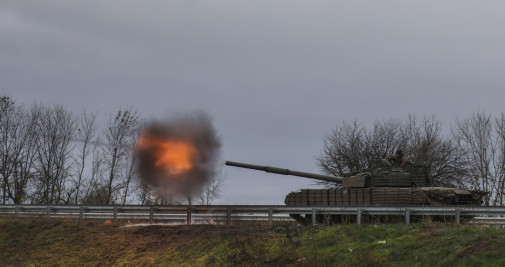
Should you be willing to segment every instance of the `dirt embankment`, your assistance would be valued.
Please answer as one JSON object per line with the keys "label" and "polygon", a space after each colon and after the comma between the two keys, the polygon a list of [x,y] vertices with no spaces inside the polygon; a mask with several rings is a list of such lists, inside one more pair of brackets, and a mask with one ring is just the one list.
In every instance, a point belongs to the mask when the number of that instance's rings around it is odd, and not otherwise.
{"label": "dirt embankment", "polygon": [[55,265],[68,266],[85,264],[90,265],[166,265],[173,266],[186,263],[190,264],[205,265],[205,260],[212,263],[213,251],[215,246],[232,241],[243,240],[247,242],[271,233],[268,228],[256,225],[228,226],[208,225],[133,225],[122,222],[115,225],[106,223],[102,221],[85,221],[79,223],[75,221],[34,219],[34,220],[0,220],[0,259],[1,265]]}

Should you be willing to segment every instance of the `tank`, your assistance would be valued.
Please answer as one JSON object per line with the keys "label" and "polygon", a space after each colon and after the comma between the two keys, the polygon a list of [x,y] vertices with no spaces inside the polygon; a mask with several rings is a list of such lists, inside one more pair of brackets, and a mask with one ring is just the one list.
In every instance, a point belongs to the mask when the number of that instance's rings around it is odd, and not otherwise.
{"label": "tank", "polygon": [[[476,190],[461,189],[444,187],[432,187],[432,179],[429,168],[425,166],[412,164],[405,166],[380,166],[352,175],[340,177],[295,171],[276,167],[255,165],[231,161],[227,161],[225,165],[264,171],[277,174],[292,175],[335,183],[335,188],[329,189],[302,189],[296,192],[289,193],[285,198],[285,205],[291,206],[331,207],[336,206],[342,207],[349,206],[415,206],[434,205],[438,206],[447,205],[481,205],[483,196],[487,195],[487,192]],[[297,216],[291,215],[297,220],[304,219]]]}

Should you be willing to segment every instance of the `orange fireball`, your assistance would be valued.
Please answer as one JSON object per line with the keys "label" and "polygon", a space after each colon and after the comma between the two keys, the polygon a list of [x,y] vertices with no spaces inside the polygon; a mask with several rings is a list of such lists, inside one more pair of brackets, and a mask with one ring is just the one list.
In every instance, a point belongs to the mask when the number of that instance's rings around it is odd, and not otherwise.
{"label": "orange fireball", "polygon": [[171,175],[178,174],[192,169],[197,152],[195,146],[191,143],[186,141],[172,140],[154,136],[148,133],[144,133],[138,138],[136,149],[143,152],[148,153],[150,157],[154,158],[154,167],[162,170]]}

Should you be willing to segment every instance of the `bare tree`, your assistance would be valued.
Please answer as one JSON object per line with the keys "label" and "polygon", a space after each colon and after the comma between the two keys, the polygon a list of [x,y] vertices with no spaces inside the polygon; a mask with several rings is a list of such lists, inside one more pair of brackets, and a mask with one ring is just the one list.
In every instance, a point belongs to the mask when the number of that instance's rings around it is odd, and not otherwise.
{"label": "bare tree", "polygon": [[153,191],[147,183],[143,180],[138,180],[137,189],[137,195],[139,202],[139,204],[144,205],[149,205],[153,204],[154,197],[153,196]]}
{"label": "bare tree", "polygon": [[10,179],[14,171],[13,170],[14,162],[17,161],[20,154],[21,147],[16,137],[19,136],[18,132],[20,131],[19,126],[22,119],[22,110],[16,106],[13,100],[9,97],[4,96],[0,98],[0,171],[0,175],[2,175],[2,201],[5,205],[8,197],[8,188],[10,184]]}
{"label": "bare tree", "polygon": [[429,167],[433,181],[435,186],[463,186],[465,182],[466,162],[464,158],[464,154],[450,138],[444,138],[442,135],[442,126],[440,122],[436,120],[435,116],[425,116],[419,125],[416,118],[411,115],[405,125],[405,139],[406,143],[403,146],[410,157],[410,161]]}
{"label": "bare tree", "polygon": [[321,168],[324,172],[332,175],[341,176],[347,173],[361,170],[368,167],[368,162],[366,162],[366,157],[363,157],[367,149],[366,144],[366,129],[356,121],[351,124],[344,122],[342,126],[337,128],[329,135],[324,139],[324,144],[323,153],[317,159]]}
{"label": "bare tree", "polygon": [[20,160],[15,162],[14,167],[15,172],[13,184],[14,189],[9,191],[9,195],[15,204],[19,204],[24,202],[28,198],[30,193],[29,190],[35,180],[36,176],[35,164],[37,155],[36,150],[38,137],[38,133],[35,129],[37,120],[39,115],[37,112],[25,112],[24,121],[20,123],[23,125],[22,136],[25,144],[21,152]]}
{"label": "bare tree", "polygon": [[126,109],[124,110],[119,110],[115,117],[109,120],[107,128],[104,133],[105,143],[103,150],[104,160],[108,171],[107,188],[107,204],[111,204],[113,200],[113,194],[121,187],[121,183],[118,179],[122,172],[124,167],[124,161],[128,154],[132,148],[129,139],[135,131],[135,130],[138,125],[138,114],[130,109]]}
{"label": "bare tree", "polygon": [[505,113],[501,113],[500,117],[496,119],[496,138],[494,167],[496,172],[496,179],[497,183],[498,205],[504,205],[505,185]]}
{"label": "bare tree", "polygon": [[399,120],[389,120],[374,123],[372,130],[368,130],[365,126],[355,121],[351,124],[344,122],[324,138],[324,146],[323,153],[316,158],[323,172],[333,175],[340,176],[361,171],[370,168],[379,164],[380,160],[394,154],[395,151],[406,143],[405,131],[403,126]]}
{"label": "bare tree", "polygon": [[224,183],[224,179],[221,171],[220,173],[211,178],[208,184],[204,187],[202,192],[199,197],[200,199],[200,204],[203,205],[209,205],[213,202],[212,201],[219,197],[220,197],[220,191]]}
{"label": "bare tree", "polygon": [[61,106],[49,107],[34,105],[33,112],[40,114],[36,120],[35,131],[38,132],[36,146],[36,160],[37,180],[36,191],[33,200],[36,203],[45,203],[49,204],[66,203],[70,200],[70,194],[66,194],[65,187],[67,180],[70,175],[70,170],[72,147],[72,140],[75,134],[75,127],[76,123],[73,115]]}
{"label": "bare tree", "polygon": [[[97,194],[97,190],[103,190],[103,188],[108,188],[105,186],[106,182],[105,175],[106,171],[104,167],[104,160],[103,156],[97,148],[93,153],[91,165],[90,176],[84,185],[85,185],[85,192],[83,196],[80,200],[81,203],[86,204],[107,205],[107,199],[108,193],[106,194],[101,193]],[[101,143],[98,140],[97,143]]]}
{"label": "bare tree", "polygon": [[0,97],[0,174],[2,177],[2,201],[5,205],[9,198],[16,204],[22,203],[25,199],[27,195],[27,187],[30,180],[33,176],[32,170],[34,157],[33,148],[35,133],[33,130],[33,121],[28,113],[20,107],[15,105],[14,101],[9,97]]}
{"label": "bare tree", "polygon": [[136,165],[136,157],[134,153],[130,153],[125,160],[126,165],[124,169],[125,173],[124,174],[125,180],[122,186],[123,192],[122,191],[121,203],[122,205],[126,205],[127,199],[130,193],[131,183],[133,179],[136,174],[135,163]]}
{"label": "bare tree", "polygon": [[373,131],[366,131],[367,148],[364,155],[369,163],[369,166],[378,165],[378,160],[386,158],[395,153],[400,148],[404,148],[407,141],[407,134],[404,126],[399,120],[391,119],[374,123]]}
{"label": "bare tree", "polygon": [[[480,189],[489,193],[493,188],[493,178],[491,172],[492,161],[493,157],[492,126],[490,116],[483,113],[473,114],[471,118],[463,120],[457,120],[453,133],[458,145],[465,153],[465,157],[469,168],[468,169],[471,186],[476,189]],[[487,206],[490,202],[490,196],[488,195],[484,199]]]}
{"label": "bare tree", "polygon": [[[136,166],[137,162],[137,156],[131,149],[127,154],[125,158],[125,174],[124,172],[125,180],[123,186],[122,201],[122,205],[125,205],[130,192],[129,190],[131,186],[132,181],[137,174]],[[132,135],[129,137],[128,146],[132,148],[135,145],[136,141],[140,135],[140,127],[135,127],[132,131]]]}
{"label": "bare tree", "polygon": [[443,138],[441,125],[434,116],[425,116],[420,125],[414,115],[409,115],[405,122],[395,119],[376,122],[371,130],[356,121],[349,123],[344,122],[324,138],[324,146],[322,154],[316,158],[323,172],[333,175],[341,176],[358,172],[378,165],[381,160],[394,154],[396,150],[401,149],[409,156],[409,160],[417,164],[424,164],[431,168],[435,185],[454,185],[461,184],[460,177],[457,172],[463,163],[462,153],[458,153],[455,145],[451,140]]}
{"label": "bare tree", "polygon": [[80,200],[83,183],[89,182],[91,181],[85,181],[85,171],[87,167],[86,163],[90,160],[90,158],[95,150],[97,145],[96,134],[96,114],[92,113],[88,113],[84,111],[78,122],[79,127],[76,133],[77,150],[75,160],[75,176],[73,182],[73,186],[72,191],[74,192],[73,196],[75,204],[79,203]]}

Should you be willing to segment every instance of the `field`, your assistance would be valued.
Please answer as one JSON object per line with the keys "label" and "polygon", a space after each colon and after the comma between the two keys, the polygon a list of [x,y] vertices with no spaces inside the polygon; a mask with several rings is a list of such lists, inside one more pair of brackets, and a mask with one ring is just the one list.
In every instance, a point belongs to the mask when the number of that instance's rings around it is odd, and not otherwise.
{"label": "field", "polygon": [[402,224],[376,225],[342,225],[307,227],[292,224],[279,226],[275,226],[273,230],[261,224],[228,226],[210,225],[135,226],[127,228],[128,223],[108,224],[103,221],[92,221],[29,219],[22,220],[8,219],[0,219],[0,265],[5,266],[266,266],[449,266],[505,266],[505,230],[485,227],[428,223],[412,224],[408,229]]}

